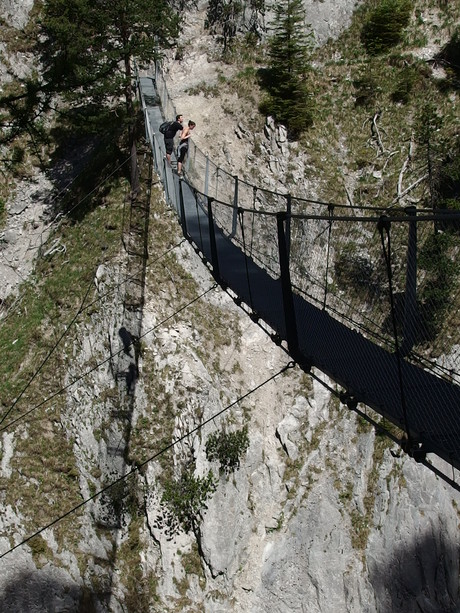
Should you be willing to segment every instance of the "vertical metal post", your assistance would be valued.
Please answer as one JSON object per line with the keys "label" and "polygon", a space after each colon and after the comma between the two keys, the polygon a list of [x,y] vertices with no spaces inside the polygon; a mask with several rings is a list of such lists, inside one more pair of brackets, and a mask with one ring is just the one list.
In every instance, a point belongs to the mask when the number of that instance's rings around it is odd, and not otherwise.
{"label": "vertical metal post", "polygon": [[181,224],[183,231],[184,236],[187,236],[187,228],[185,212],[184,199],[183,194],[182,179],[179,179],[179,200],[180,218]]}
{"label": "vertical metal post", "polygon": [[287,238],[283,222],[287,221],[287,212],[279,212],[277,215],[277,225],[281,282],[287,341],[290,355],[296,359],[299,354],[299,348],[295,312],[289,268],[289,254]]}
{"label": "vertical metal post", "polygon": [[403,335],[403,340],[401,344],[401,355],[406,356],[411,350],[416,338],[416,330],[418,322],[417,291],[416,283],[417,269],[417,233],[416,210],[416,206],[410,206],[405,209],[407,214],[412,218],[409,224],[407,258],[406,278],[404,308]]}
{"label": "vertical metal post", "polygon": [[238,199],[239,181],[238,176],[234,174],[234,191],[233,208],[232,223],[232,227],[230,237],[235,236],[237,228],[238,210]]}
{"label": "vertical metal post", "polygon": [[287,253],[290,254],[291,234],[291,219],[292,203],[292,199],[291,194],[287,194],[286,199],[286,243]]}
{"label": "vertical metal post", "polygon": [[213,268],[213,275],[216,280],[220,280],[220,272],[219,267],[217,247],[215,234],[215,230],[213,220],[212,203],[214,198],[208,196],[207,202],[208,206],[208,213],[209,233],[211,253],[211,261]]}
{"label": "vertical metal post", "polygon": [[204,193],[207,197],[208,194],[209,186],[209,159],[207,155],[206,158],[206,163],[205,176]]}

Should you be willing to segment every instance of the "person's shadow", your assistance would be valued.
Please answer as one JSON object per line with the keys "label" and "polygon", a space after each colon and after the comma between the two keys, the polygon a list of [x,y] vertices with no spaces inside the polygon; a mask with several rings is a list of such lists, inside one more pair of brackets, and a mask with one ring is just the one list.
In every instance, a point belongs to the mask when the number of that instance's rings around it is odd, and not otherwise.
{"label": "person's shadow", "polygon": [[119,335],[123,345],[123,350],[126,355],[131,356],[132,356],[131,351],[133,344],[133,338],[131,334],[125,327],[121,327],[119,330]]}

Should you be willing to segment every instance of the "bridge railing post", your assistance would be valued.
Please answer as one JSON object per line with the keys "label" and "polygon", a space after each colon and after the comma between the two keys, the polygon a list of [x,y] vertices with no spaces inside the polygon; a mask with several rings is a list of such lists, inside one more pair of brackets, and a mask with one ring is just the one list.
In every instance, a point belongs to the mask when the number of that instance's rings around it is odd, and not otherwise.
{"label": "bridge railing post", "polygon": [[211,262],[213,269],[213,275],[216,280],[220,280],[220,272],[219,268],[218,255],[215,232],[213,217],[212,203],[214,198],[208,196],[207,201],[208,218],[209,228],[209,233],[211,256]]}
{"label": "bridge railing post", "polygon": [[411,350],[415,341],[418,318],[417,295],[416,279],[417,275],[417,233],[416,210],[416,206],[410,206],[405,209],[407,213],[411,218],[409,225],[409,230],[407,254],[406,281],[405,288],[403,331],[403,339],[400,350],[402,356],[406,356]]}
{"label": "bridge railing post", "polygon": [[183,187],[183,183],[181,179],[179,179],[179,209],[180,221],[184,236],[187,236],[187,226],[186,219],[184,202]]}
{"label": "bridge railing post", "polygon": [[230,237],[231,238],[235,236],[237,229],[238,215],[239,183],[239,179],[237,175],[234,175],[234,195],[233,202],[232,223],[232,227]]}
{"label": "bridge railing post", "polygon": [[[299,354],[299,346],[295,311],[289,267],[289,260],[288,225],[287,220],[288,216],[286,212],[279,212],[277,215],[277,227],[281,281],[283,304],[287,341],[290,354],[296,359]],[[285,221],[286,223],[286,231],[285,228]]]}
{"label": "bridge railing post", "polygon": [[286,248],[289,257],[290,252],[291,236],[291,222],[292,202],[292,198],[291,194],[287,194],[286,197]]}
{"label": "bridge railing post", "polygon": [[204,187],[204,193],[207,197],[208,196],[209,190],[209,158],[210,157],[206,156],[205,176]]}

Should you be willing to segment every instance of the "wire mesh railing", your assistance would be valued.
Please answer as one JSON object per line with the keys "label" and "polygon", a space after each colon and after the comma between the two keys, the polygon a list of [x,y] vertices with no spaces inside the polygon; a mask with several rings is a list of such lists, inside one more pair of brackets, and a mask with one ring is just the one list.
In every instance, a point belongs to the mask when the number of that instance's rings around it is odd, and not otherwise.
{"label": "wire mesh railing", "polygon": [[[375,373],[372,392],[381,404],[380,412],[405,430],[417,423],[417,438],[423,437],[428,425],[419,421],[419,413],[427,420],[433,412],[450,425],[451,435],[431,424],[430,445],[438,445],[445,460],[455,455],[460,467],[460,448],[456,441],[460,390],[460,343],[458,307],[460,296],[457,260],[460,250],[459,215],[453,212],[391,207],[391,211],[369,207],[358,207],[298,198],[254,186],[218,167],[191,141],[184,169],[186,178],[179,178],[164,160],[161,140],[146,120],[146,131],[168,202],[176,209],[184,231],[211,265],[215,278],[232,288],[242,302],[248,305],[256,317],[261,316],[282,339],[309,356],[314,345],[319,355],[323,351],[322,343],[328,342],[327,360],[334,362],[334,342],[341,356],[349,356],[365,370],[372,360],[381,360],[388,372]],[[175,115],[174,106],[169,100],[161,70],[156,71],[156,85],[163,108]],[[344,328],[363,337],[386,353],[373,355],[369,345],[346,346],[351,337],[343,332]],[[360,385],[355,372],[353,382],[344,375],[340,384],[357,392]],[[393,397],[387,402],[383,397],[387,376],[392,379]],[[410,424],[404,423],[402,407],[409,393]],[[299,328],[319,337],[325,332],[325,338],[295,338]],[[421,369],[435,375],[419,381]],[[386,412],[385,404],[399,405],[394,413]],[[316,318],[319,323],[316,331],[310,322]],[[436,378],[448,384],[436,387]],[[352,356],[353,351],[363,351],[363,356]],[[363,400],[369,395],[363,387],[361,393]],[[346,368],[339,364],[336,369],[345,372]],[[332,320],[344,327],[328,324]]]}
{"label": "wire mesh railing", "polygon": [[[388,288],[388,272],[392,275],[394,307],[403,356],[453,380],[460,380],[459,352],[460,338],[456,316],[459,292],[454,262],[459,249],[458,220],[446,217],[440,235],[432,211],[391,208],[391,217],[387,210],[370,207],[353,207],[294,197],[255,186],[220,168],[190,140],[189,151],[185,166],[186,178],[203,202],[209,197],[215,199],[214,222],[256,262],[274,276],[279,275],[278,246],[272,216],[285,210],[289,219],[288,235],[291,279],[294,290],[342,321],[391,351],[396,350]],[[169,96],[162,69],[157,65],[155,78],[159,101],[166,117],[174,117],[177,111]],[[377,220],[387,214],[391,226],[390,269],[385,262]],[[171,174],[162,167],[160,172],[168,198],[179,212],[178,191]],[[149,135],[157,162],[162,166],[159,139]],[[453,354],[448,367],[442,366],[441,350]],[[443,262],[444,270],[436,269],[436,260]]]}

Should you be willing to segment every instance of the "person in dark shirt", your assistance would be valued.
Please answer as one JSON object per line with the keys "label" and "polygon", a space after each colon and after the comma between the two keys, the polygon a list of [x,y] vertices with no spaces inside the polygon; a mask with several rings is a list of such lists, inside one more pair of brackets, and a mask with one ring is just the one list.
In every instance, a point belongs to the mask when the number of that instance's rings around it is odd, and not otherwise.
{"label": "person in dark shirt", "polygon": [[171,155],[173,151],[174,147],[174,139],[178,131],[182,131],[183,127],[182,125],[183,121],[183,115],[180,114],[176,116],[176,121],[172,122],[168,129],[164,134],[164,140],[166,152],[166,158],[169,164],[171,162]]}

